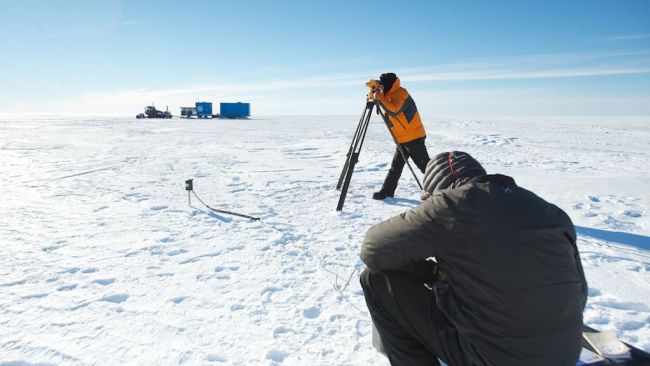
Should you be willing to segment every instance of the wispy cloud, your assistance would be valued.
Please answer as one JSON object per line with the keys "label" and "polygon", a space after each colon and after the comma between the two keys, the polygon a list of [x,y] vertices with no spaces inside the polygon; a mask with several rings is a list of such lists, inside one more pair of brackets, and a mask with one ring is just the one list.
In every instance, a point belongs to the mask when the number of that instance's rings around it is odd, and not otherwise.
{"label": "wispy cloud", "polygon": [[114,22],[109,24],[94,26],[72,28],[50,33],[45,32],[38,38],[45,40],[57,39],[61,39],[89,33],[98,33],[107,32],[124,27],[138,24],[143,22],[143,20],[127,20],[129,21]]}
{"label": "wispy cloud", "polygon": [[406,81],[447,81],[478,80],[497,80],[520,79],[538,79],[561,78],[614,75],[637,74],[650,73],[650,66],[648,67],[625,68],[609,67],[600,68],[595,67],[545,70],[471,70],[455,72],[426,73],[416,74],[405,74],[401,77]]}
{"label": "wispy cloud", "polygon": [[[158,89],[137,89],[90,93],[63,100],[51,101],[45,105],[51,110],[70,112],[90,112],[105,113],[119,111],[138,111],[145,105],[156,102],[175,107],[193,102],[198,99],[224,101],[253,100],[263,109],[274,110],[273,105],[280,103],[297,106],[311,104],[305,101],[340,97],[341,93],[353,95],[365,93],[363,84],[367,79],[378,75],[385,70],[368,70],[354,73],[320,75],[291,79],[267,79],[254,82],[235,82],[223,83],[215,82],[180,85],[172,88]],[[541,54],[495,58],[424,67],[395,70],[404,81],[421,90],[435,87],[435,82],[499,80],[526,80],[591,77],[650,73],[650,51],[641,50],[629,52],[621,51],[566,54]],[[325,102],[323,110],[328,108]]]}
{"label": "wispy cloud", "polygon": [[615,51],[580,53],[561,53],[539,54],[491,58],[467,62],[433,66],[429,67],[403,70],[402,77],[405,81],[442,81],[465,80],[497,80],[520,79],[560,78],[650,73],[650,51],[646,50],[637,51]]}
{"label": "wispy cloud", "polygon": [[328,88],[338,88],[359,85],[363,87],[359,80],[366,80],[368,75],[327,75],[294,80],[264,81],[253,83],[240,83],[197,85],[184,85],[173,88],[151,90],[145,89],[124,90],[112,92],[106,92],[88,93],[77,97],[45,103],[45,108],[56,111],[69,112],[84,111],[95,111],[99,113],[109,113],[118,110],[132,110],[138,111],[145,105],[152,103],[164,101],[166,105],[177,107],[182,105],[191,104],[199,98],[203,100],[238,101],[244,101],[256,100],[263,104],[274,104],[283,99],[281,103],[298,105],[304,99],[308,99],[307,96],[290,97],[280,95],[284,91],[296,91],[308,89],[316,90]]}
{"label": "wispy cloud", "polygon": [[619,95],[597,95],[555,90],[551,88],[519,88],[471,89],[466,89],[428,91],[418,93],[418,108],[424,118],[433,118],[429,114],[442,115],[466,115],[479,114],[502,115],[650,115],[650,95],[629,96]]}
{"label": "wispy cloud", "polygon": [[632,35],[621,35],[608,37],[601,39],[604,41],[622,41],[635,40],[646,39],[650,38],[650,34],[636,34]]}

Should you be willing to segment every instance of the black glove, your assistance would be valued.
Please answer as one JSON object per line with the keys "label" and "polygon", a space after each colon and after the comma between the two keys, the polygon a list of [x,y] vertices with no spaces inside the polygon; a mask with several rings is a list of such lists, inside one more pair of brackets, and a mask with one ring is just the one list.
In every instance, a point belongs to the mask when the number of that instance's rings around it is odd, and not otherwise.
{"label": "black glove", "polygon": [[420,261],[413,262],[402,268],[401,271],[406,273],[410,277],[419,284],[423,284],[432,289],[434,283],[438,281],[442,274],[438,265],[436,261],[430,260],[418,260]]}

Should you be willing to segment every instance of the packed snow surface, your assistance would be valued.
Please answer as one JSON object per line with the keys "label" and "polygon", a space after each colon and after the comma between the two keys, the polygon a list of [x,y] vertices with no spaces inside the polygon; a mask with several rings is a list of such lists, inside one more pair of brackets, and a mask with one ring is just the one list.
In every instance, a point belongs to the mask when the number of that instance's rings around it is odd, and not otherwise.
{"label": "packed snow surface", "polygon": [[[370,197],[381,186],[395,148],[382,122],[372,119],[343,212],[334,211],[340,194],[335,188],[359,116],[272,117],[243,120],[140,120],[116,117],[12,115],[0,115],[0,218],[0,365],[125,365],[387,365],[387,360],[371,348],[371,324],[357,277],[363,266],[357,255],[368,227],[419,204],[419,188],[406,168],[395,197],[379,203]],[[489,171],[512,175],[519,184],[563,208],[576,223],[582,258],[590,288],[584,322],[601,330],[612,330],[629,343],[650,351],[650,117],[560,117],[512,118],[432,118],[425,120],[429,155],[454,149],[472,153]],[[193,177],[196,194],[213,207],[261,217],[259,222],[208,211],[194,197],[190,207],[183,181]]]}

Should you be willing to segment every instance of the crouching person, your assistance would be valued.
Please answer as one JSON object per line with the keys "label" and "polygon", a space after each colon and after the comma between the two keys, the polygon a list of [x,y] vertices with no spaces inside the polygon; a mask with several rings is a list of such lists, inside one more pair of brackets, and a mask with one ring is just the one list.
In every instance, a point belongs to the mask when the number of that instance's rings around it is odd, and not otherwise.
{"label": "crouching person", "polygon": [[392,365],[435,365],[438,357],[450,366],[478,365],[503,366],[575,366],[582,344],[582,315],[586,300],[587,286],[578,252],[574,226],[565,212],[516,184],[512,178],[502,175],[487,175],[482,166],[466,152],[451,152],[438,155],[427,164],[424,181],[423,204],[376,225],[369,230],[363,243],[360,256],[367,267],[361,276],[361,283],[370,314]]}

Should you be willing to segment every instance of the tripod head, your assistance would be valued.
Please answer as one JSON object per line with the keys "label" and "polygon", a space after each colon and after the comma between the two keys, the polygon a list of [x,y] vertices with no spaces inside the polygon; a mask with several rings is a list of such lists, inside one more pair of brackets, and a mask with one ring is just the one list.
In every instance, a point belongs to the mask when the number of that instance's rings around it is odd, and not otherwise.
{"label": "tripod head", "polygon": [[368,93],[367,99],[370,100],[374,100],[374,94],[378,91],[380,90],[381,84],[379,80],[371,80],[366,83],[366,85],[370,90]]}

